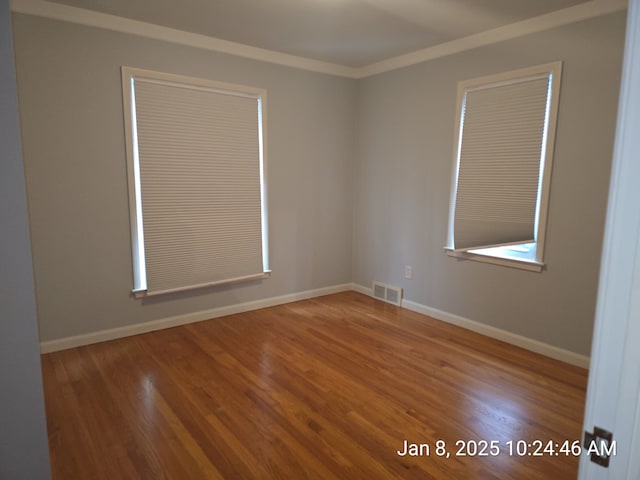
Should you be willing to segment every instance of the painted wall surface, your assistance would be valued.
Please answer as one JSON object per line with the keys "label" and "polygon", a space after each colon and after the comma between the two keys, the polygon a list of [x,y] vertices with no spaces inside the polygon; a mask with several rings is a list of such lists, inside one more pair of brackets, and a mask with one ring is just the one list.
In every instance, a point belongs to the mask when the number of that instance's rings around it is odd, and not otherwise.
{"label": "painted wall surface", "polygon": [[[18,14],[13,17],[20,104],[41,340],[50,340],[323,287],[351,281],[352,209],[352,162],[354,153],[355,81],[323,75],[108,31]],[[261,281],[138,300],[132,297],[132,268],[120,69],[124,65],[259,87],[267,89],[268,178],[271,278]]]}
{"label": "painted wall surface", "polygon": [[[365,79],[358,88],[358,124],[359,153],[355,167],[353,275],[355,283],[369,287],[373,279],[402,287],[409,300],[582,354],[590,353],[599,266],[615,126],[625,28],[625,13],[618,13],[480,48]],[[446,245],[453,156],[457,81],[558,60],[564,61],[545,253],[546,271],[538,273],[448,257],[442,248]],[[404,265],[413,265],[413,280],[404,280]]]}
{"label": "painted wall surface", "polygon": [[[51,340],[353,281],[368,288],[374,279],[403,287],[409,300],[582,354],[589,354],[624,40],[625,13],[617,13],[496,44],[356,81],[283,67],[134,36],[18,14],[14,18],[17,69],[41,339]],[[124,65],[266,88],[268,93],[268,157],[271,277],[264,281],[138,300],[131,296],[131,255],[120,75],[120,65]],[[449,207],[457,81],[558,60],[564,63],[545,257],[547,270],[537,273],[451,258],[444,254]],[[404,265],[413,265],[413,280],[403,279]]]}
{"label": "painted wall surface", "polygon": [[32,264],[20,135],[20,131],[9,5],[7,0],[0,0],[0,229],[0,480],[41,480],[50,478],[50,472],[38,338]]}

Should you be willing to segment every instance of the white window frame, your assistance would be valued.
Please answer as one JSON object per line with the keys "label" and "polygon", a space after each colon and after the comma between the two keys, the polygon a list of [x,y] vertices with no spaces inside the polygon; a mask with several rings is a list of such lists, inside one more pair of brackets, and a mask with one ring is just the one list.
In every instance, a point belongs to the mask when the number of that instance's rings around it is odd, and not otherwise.
{"label": "white window frame", "polygon": [[[449,256],[538,272],[544,269],[544,251],[555,140],[561,80],[562,61],[550,63],[458,82],[453,167],[447,246],[445,250]],[[537,199],[534,242],[523,246],[528,247],[534,246],[531,254],[523,254],[509,250],[514,246],[501,245],[455,250],[454,245],[454,224],[462,135],[464,107],[466,93],[475,89],[496,87],[535,78],[547,74],[550,79],[549,95],[547,99],[547,111],[541,156],[540,173]]]}
{"label": "white window frame", "polygon": [[[121,70],[122,78],[124,118],[128,181],[133,270],[133,293],[137,298],[236,282],[267,278],[271,272],[269,267],[268,242],[266,132],[266,90],[258,88],[159,72],[123,66]],[[259,174],[260,180],[262,272],[245,276],[201,283],[160,291],[150,292],[147,288],[145,257],[144,228],[141,192],[140,161],[139,157],[135,92],[135,79],[162,84],[256,99],[257,103]]]}

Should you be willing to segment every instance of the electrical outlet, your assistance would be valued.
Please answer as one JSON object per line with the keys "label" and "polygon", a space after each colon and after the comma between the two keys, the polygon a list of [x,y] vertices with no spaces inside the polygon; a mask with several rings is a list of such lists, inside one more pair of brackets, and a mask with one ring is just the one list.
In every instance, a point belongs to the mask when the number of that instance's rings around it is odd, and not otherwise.
{"label": "electrical outlet", "polygon": [[407,265],[405,267],[405,273],[404,275],[406,279],[412,279],[412,266],[408,265]]}

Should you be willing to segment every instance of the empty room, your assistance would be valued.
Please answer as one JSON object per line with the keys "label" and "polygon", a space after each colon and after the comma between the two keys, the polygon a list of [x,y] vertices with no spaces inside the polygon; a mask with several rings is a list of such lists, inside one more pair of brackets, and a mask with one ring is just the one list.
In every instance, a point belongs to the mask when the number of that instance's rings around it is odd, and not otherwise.
{"label": "empty room", "polygon": [[2,317],[0,339],[0,479],[388,479],[512,479],[637,478],[633,439],[640,442],[640,420],[634,416],[638,385],[629,366],[639,357],[628,345],[638,338],[637,315],[639,197],[632,185],[638,116],[633,55],[639,54],[637,2],[618,0],[303,0],[192,0],[186,1],[2,0],[2,225]]}

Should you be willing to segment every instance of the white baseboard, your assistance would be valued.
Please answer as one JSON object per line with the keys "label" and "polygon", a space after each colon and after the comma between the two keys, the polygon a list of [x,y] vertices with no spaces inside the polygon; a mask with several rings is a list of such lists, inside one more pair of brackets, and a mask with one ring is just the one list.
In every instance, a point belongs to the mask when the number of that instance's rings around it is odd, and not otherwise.
{"label": "white baseboard", "polygon": [[44,342],[40,342],[40,353],[48,353],[134,335],[187,324],[238,313],[245,312],[331,294],[352,290],[352,284],[344,284],[310,290],[222,307],[136,324],[74,336]]}
{"label": "white baseboard", "polygon": [[[293,302],[346,291],[354,291],[369,296],[373,296],[372,289],[355,283],[350,283],[310,290],[202,311],[121,327],[53,340],[40,343],[40,353],[48,353],[139,334],[225,316]],[[582,355],[453,314],[404,299],[402,303],[403,308],[491,337],[564,362],[584,368],[589,368],[589,357]]]}
{"label": "white baseboard", "polygon": [[536,340],[472,320],[440,310],[407,300],[403,300],[403,308],[417,312],[447,323],[455,325],[510,344],[577,366],[584,368],[589,368],[589,357]]}
{"label": "white baseboard", "polygon": [[[584,368],[589,368],[590,358],[570,351],[494,327],[450,313],[414,302],[403,298],[402,307],[425,315],[447,323],[452,324],[513,345],[577,366]],[[353,284],[352,289],[358,292],[369,296],[373,296],[372,289],[357,284]]]}
{"label": "white baseboard", "polygon": [[365,287],[361,285],[353,283],[352,285],[351,283],[351,290],[369,296],[373,297],[373,289],[371,288]]}

